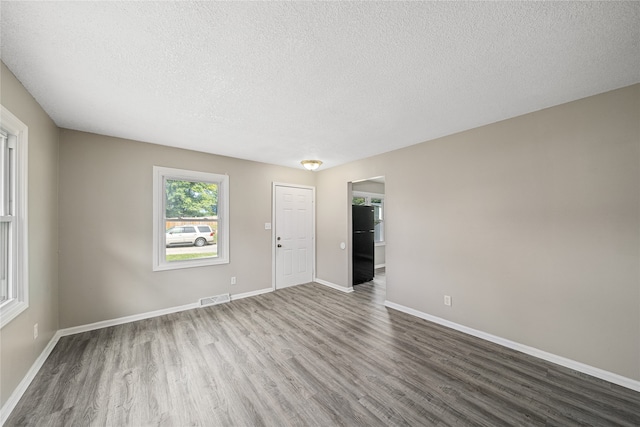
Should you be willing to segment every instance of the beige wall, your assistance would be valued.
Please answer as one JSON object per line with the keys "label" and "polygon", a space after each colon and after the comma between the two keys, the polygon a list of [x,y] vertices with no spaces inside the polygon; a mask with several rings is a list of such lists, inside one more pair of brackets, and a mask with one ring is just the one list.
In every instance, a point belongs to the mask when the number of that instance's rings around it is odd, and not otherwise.
{"label": "beige wall", "polygon": [[[200,298],[225,293],[238,294],[270,288],[272,275],[271,230],[265,230],[264,224],[271,221],[272,207],[272,181],[314,186],[315,175],[311,172],[162,146],[62,129],[60,140],[60,327],[65,328],[193,303]],[[152,169],[153,165],[225,174],[230,176],[230,264],[157,272],[152,272]],[[231,276],[237,276],[237,284],[230,287]]]}
{"label": "beige wall", "polygon": [[[635,85],[327,170],[318,173],[318,246],[317,277],[344,286],[348,285],[348,250],[340,251],[338,242],[346,240],[348,200],[347,182],[375,176],[385,176],[387,300],[482,331],[640,381],[640,85]],[[453,296],[453,306],[443,306],[444,294]]]}
{"label": "beige wall", "polygon": [[[54,123],[4,64],[0,62],[0,102],[4,106],[28,126],[29,139],[28,170],[29,281],[30,285],[29,308],[0,330],[0,406],[4,404],[58,329],[58,261],[57,254],[58,238],[57,227],[58,219],[57,182],[58,168],[58,130]],[[39,338],[33,340],[33,327],[37,322],[39,326]]]}

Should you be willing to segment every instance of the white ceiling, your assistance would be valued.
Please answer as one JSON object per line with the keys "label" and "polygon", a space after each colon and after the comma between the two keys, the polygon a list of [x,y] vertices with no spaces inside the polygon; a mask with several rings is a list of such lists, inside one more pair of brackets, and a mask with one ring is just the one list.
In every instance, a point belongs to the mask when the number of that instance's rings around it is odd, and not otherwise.
{"label": "white ceiling", "polygon": [[1,0],[1,59],[60,127],[98,133],[294,167],[304,158],[320,158],[326,168],[639,82],[640,78],[640,3],[632,2],[259,2],[13,2]]}

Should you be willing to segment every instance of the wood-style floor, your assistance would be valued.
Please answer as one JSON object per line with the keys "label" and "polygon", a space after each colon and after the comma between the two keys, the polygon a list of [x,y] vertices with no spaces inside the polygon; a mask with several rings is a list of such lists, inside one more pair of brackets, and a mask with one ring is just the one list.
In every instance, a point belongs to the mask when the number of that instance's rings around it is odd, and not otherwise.
{"label": "wood-style floor", "polygon": [[640,394],[384,307],[384,280],[355,286],[355,293],[345,294],[318,284],[304,285],[216,306],[207,307],[65,337],[61,339],[6,423],[7,426],[150,426],[304,426],[465,425],[496,426],[547,425],[640,426]]}

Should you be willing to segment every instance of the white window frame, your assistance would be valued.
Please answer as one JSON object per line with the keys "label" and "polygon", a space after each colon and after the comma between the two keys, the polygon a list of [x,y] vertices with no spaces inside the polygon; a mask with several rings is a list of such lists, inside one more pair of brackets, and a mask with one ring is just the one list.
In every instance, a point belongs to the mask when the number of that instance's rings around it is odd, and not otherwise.
{"label": "white window frame", "polygon": [[[381,223],[383,224],[382,231],[382,240],[375,242],[375,246],[386,246],[385,237],[385,232],[384,228],[385,218],[386,213],[385,212],[384,202],[385,196],[384,194],[359,191],[352,191],[352,198],[359,197],[365,199],[365,205],[369,206],[378,205],[382,208],[382,216]],[[372,203],[371,199],[380,199],[382,203]]]}
{"label": "white window frame", "polygon": [[[8,290],[7,300],[0,304],[0,329],[4,327],[21,313],[29,307],[28,235],[28,127],[8,110],[4,106],[0,106],[0,127],[8,134],[13,154],[11,162],[13,167],[10,179],[11,184],[8,189],[12,194],[13,201],[8,212],[0,212],[3,222],[10,222],[12,230],[11,236],[9,241]],[[7,172],[3,167],[2,174]]]}
{"label": "white window frame", "polygon": [[[160,271],[196,267],[209,266],[229,263],[229,177],[226,175],[155,166],[153,166],[153,271]],[[165,206],[165,184],[167,179],[189,181],[214,183],[218,185],[218,206],[217,257],[202,258],[180,261],[166,261]]]}

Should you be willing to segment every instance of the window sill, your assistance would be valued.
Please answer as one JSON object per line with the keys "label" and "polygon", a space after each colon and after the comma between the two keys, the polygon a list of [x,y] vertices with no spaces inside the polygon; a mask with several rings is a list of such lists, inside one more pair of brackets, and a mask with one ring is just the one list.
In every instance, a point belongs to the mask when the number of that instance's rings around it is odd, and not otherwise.
{"label": "window sill", "polygon": [[25,310],[29,307],[28,303],[24,301],[19,301],[15,299],[6,302],[1,306],[0,325],[0,329],[4,328],[10,322]]}
{"label": "window sill", "polygon": [[376,244],[375,242],[375,247],[377,247],[386,246],[386,242],[377,242]]}
{"label": "window sill", "polygon": [[228,258],[210,258],[206,259],[199,259],[180,261],[164,262],[155,264],[152,271],[163,271],[181,269],[199,267],[211,266],[225,264],[229,264]]}

